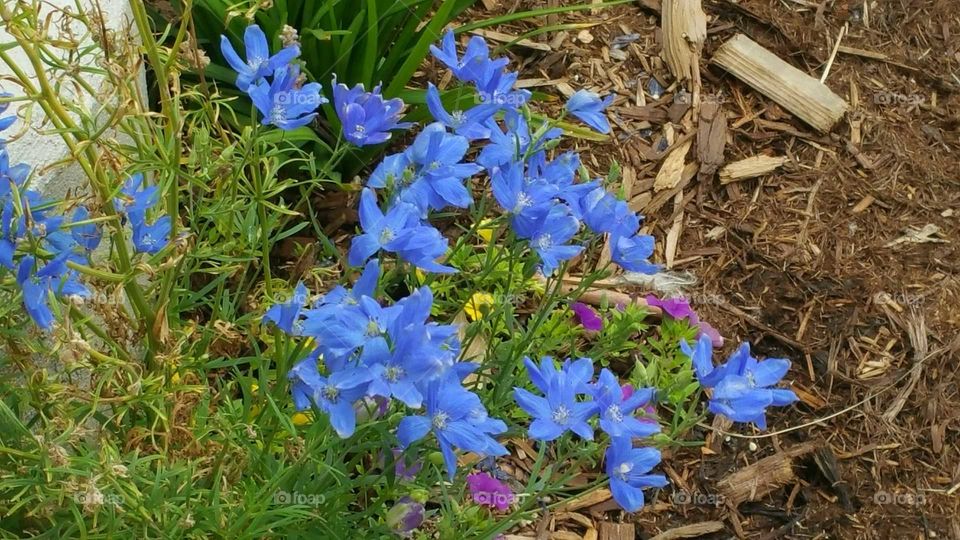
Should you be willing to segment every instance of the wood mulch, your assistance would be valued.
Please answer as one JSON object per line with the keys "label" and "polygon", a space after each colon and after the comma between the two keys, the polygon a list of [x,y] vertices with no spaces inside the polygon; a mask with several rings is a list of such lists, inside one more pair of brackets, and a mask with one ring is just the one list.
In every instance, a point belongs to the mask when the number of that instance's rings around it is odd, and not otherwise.
{"label": "wood mulch", "polygon": [[[764,538],[960,538],[960,397],[958,391],[960,236],[960,13],[954,0],[740,0],[703,0],[707,35],[693,63],[700,78],[679,83],[662,55],[665,41],[659,0],[642,0],[628,5],[563,14],[496,27],[489,40],[529,39],[510,49],[527,87],[561,98],[582,87],[619,96],[610,110],[615,132],[609,143],[576,142],[587,166],[596,172],[606,171],[613,159],[622,166],[632,206],[647,216],[646,229],[658,239],[657,261],[667,261],[668,273],[697,281],[683,290],[700,314],[724,334],[729,349],[740,340],[751,340],[758,355],[793,358],[789,379],[802,400],[797,406],[770,415],[768,433],[720,424],[692,435],[708,440],[704,448],[673,451],[662,467],[672,482],[635,515],[621,513],[602,489],[575,500],[507,538]],[[820,133],[802,109],[816,102],[783,107],[712,62],[719,46],[740,33],[816,81],[822,82],[848,106],[842,120]],[[557,0],[486,0],[465,21],[561,3]],[[513,448],[522,455],[535,453],[519,440]],[[531,36],[526,33],[546,27],[559,30]],[[780,89],[803,95],[802,87]]]}

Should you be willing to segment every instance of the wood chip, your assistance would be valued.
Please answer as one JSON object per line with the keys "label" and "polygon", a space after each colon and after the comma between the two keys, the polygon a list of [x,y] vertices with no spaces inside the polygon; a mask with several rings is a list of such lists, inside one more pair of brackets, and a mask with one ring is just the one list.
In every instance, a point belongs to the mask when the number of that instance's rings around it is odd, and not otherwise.
{"label": "wood chip", "polygon": [[685,538],[694,538],[717,532],[724,529],[723,523],[719,521],[707,521],[703,522],[691,524],[668,530],[651,538],[650,540],[675,540]]}
{"label": "wood chip", "polygon": [[738,34],[722,45],[715,54],[712,61],[821,132],[828,132],[844,114],[849,107],[845,101],[817,79],[801,71],[742,34]]}
{"label": "wood chip", "polygon": [[603,488],[580,495],[567,501],[557,508],[557,512],[564,511],[569,512],[588,507],[604,502],[611,499],[612,495],[609,489]]}
{"label": "wood chip", "polygon": [[724,162],[723,154],[726,142],[727,130],[726,116],[719,102],[704,102],[700,110],[700,118],[697,135],[697,158],[700,162],[700,171],[697,175],[702,179],[711,177]]}
{"label": "wood chip", "polygon": [[707,34],[706,25],[706,16],[701,7],[701,0],[673,0],[664,4],[662,8],[663,50],[663,55],[671,72],[678,81],[682,81],[695,78],[695,71],[698,67],[701,53]]}
{"label": "wood chip", "polygon": [[735,508],[742,502],[760,500],[768,494],[794,480],[795,476],[793,468],[795,459],[816,450],[820,443],[815,441],[809,441],[784,451],[770,456],[735,472],[720,480],[717,484],[718,490],[725,498],[728,506]]}
{"label": "wood chip", "polygon": [[671,189],[677,186],[680,182],[685,163],[685,157],[692,144],[692,138],[677,146],[666,157],[654,183],[654,191],[657,192],[667,189]]}
{"label": "wood chip", "polygon": [[536,42],[529,39],[519,39],[515,36],[487,29],[478,29],[470,31],[470,33],[484,38],[503,43],[508,43],[530,49],[548,52],[553,51],[549,44]]}
{"label": "wood chip", "polygon": [[636,537],[635,525],[631,523],[622,523],[600,522],[599,525],[600,540],[634,540]]}
{"label": "wood chip", "polygon": [[726,165],[720,172],[720,176],[721,184],[727,184],[738,181],[759,176],[773,171],[781,166],[790,159],[785,156],[775,156],[757,155]]}

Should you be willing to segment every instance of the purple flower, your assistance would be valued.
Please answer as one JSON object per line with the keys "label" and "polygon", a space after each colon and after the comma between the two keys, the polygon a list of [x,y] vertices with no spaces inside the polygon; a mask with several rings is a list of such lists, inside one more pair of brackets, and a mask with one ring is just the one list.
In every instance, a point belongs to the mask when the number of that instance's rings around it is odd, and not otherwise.
{"label": "purple flower", "polygon": [[393,458],[395,459],[394,471],[397,478],[404,481],[411,481],[415,479],[417,474],[419,473],[423,466],[423,461],[416,461],[408,465],[406,460],[403,455],[403,451],[398,448],[394,448],[392,451]]}
{"label": "purple flower", "polygon": [[576,319],[583,327],[585,329],[589,331],[600,331],[603,326],[603,321],[598,312],[588,305],[580,302],[575,302],[571,305],[571,309],[574,313]]}
{"label": "purple flower", "polygon": [[486,473],[481,472],[468,475],[466,479],[469,490],[475,503],[497,509],[502,511],[507,510],[514,499],[514,494],[509,486]]}
{"label": "purple flower", "polygon": [[406,538],[411,536],[411,533],[421,525],[424,519],[424,505],[415,501],[410,496],[404,496],[387,512],[386,519],[387,525],[395,532],[402,537]]}
{"label": "purple flower", "polygon": [[691,326],[698,327],[699,330],[698,337],[705,335],[709,337],[713,347],[717,348],[722,347],[724,342],[722,337],[717,330],[708,323],[700,321],[698,315],[694,312],[687,299],[680,297],[661,299],[653,295],[647,295],[645,298],[647,305],[658,307],[666,314],[675,319],[687,319]]}

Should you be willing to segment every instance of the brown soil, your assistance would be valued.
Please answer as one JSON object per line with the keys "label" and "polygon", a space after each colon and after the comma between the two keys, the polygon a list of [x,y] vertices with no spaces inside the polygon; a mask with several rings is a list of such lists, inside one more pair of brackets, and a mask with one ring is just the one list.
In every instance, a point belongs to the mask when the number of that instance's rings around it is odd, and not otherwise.
{"label": "brown soil", "polygon": [[[617,538],[602,521],[633,522],[637,538],[647,538],[693,522],[722,521],[722,529],[709,538],[960,538],[960,473],[958,369],[960,198],[960,17],[954,0],[895,0],[863,4],[847,0],[704,0],[709,32],[701,63],[704,101],[719,101],[729,124],[723,157],[726,164],[758,153],[791,158],[780,171],[723,186],[715,173],[698,177],[663,196],[650,188],[663,163],[658,138],[671,129],[675,139],[697,131],[698,117],[675,106],[679,90],[661,58],[659,2],[643,1],[595,12],[584,11],[498,27],[497,31],[516,36],[551,24],[588,23],[590,28],[568,28],[562,40],[555,31],[531,39],[552,45],[551,53],[515,46],[510,53],[521,62],[523,78],[550,81],[534,89],[556,96],[582,87],[620,96],[610,110],[615,123],[612,143],[578,143],[588,168],[605,172],[612,158],[635,174],[631,199],[647,216],[648,230],[658,238],[657,261],[664,261],[669,230],[679,228],[671,272],[693,272],[699,283],[687,291],[701,316],[727,337],[725,352],[740,340],[751,340],[758,355],[793,358],[791,379],[803,402],[770,416],[766,437],[747,440],[737,435],[761,435],[737,425],[731,438],[704,432],[716,454],[698,449],[674,453],[666,462],[673,485],[638,514],[628,516],[603,505],[579,511],[599,527],[600,537]],[[718,46],[739,31],[818,80],[844,24],[843,46],[869,52],[837,54],[825,83],[852,106],[849,114],[824,136],[709,61]],[[757,490],[754,500],[717,507],[709,505],[723,477],[804,441],[814,441],[817,451],[799,457],[783,487]],[[528,0],[491,1],[492,9],[478,8],[468,20],[544,6],[548,2]],[[585,524],[555,519],[543,535],[583,534]],[[892,243],[908,231],[930,225],[939,229],[917,242]],[[611,54],[614,37],[637,33],[638,40]],[[647,90],[651,75],[666,89],[658,101]],[[699,496],[685,503],[669,492],[679,488]],[[638,84],[649,107],[638,113]],[[695,143],[685,163],[698,162]]]}

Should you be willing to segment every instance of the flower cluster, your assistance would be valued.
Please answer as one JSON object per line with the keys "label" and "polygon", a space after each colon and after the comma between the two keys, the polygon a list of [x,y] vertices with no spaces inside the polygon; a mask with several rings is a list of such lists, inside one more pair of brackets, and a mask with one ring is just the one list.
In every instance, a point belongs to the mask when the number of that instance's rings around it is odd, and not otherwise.
{"label": "flower cluster", "polygon": [[294,44],[286,46],[271,57],[266,36],[259,26],[250,24],[244,32],[245,60],[240,57],[227,37],[221,35],[221,51],[228,63],[237,73],[236,86],[247,94],[263,117],[261,123],[265,125],[273,125],[283,130],[290,130],[309,124],[317,115],[316,111],[319,106],[328,102],[321,94],[322,86],[316,82],[303,84],[299,65],[292,62],[300,55],[299,47]]}
{"label": "flower cluster", "polygon": [[789,360],[771,358],[761,361],[751,356],[749,344],[744,342],[731,356],[726,363],[715,367],[712,362],[712,345],[710,336],[703,334],[693,349],[685,342],[681,342],[682,351],[691,358],[692,366],[703,388],[714,389],[707,409],[716,414],[720,414],[736,422],[751,422],[761,429],[766,429],[765,411],[768,406],[785,406],[797,401],[797,395],[790,389],[773,388],[787,373],[791,364]]}
{"label": "flower cluster", "polygon": [[148,223],[148,213],[156,208],[160,199],[159,187],[147,185],[142,174],[138,173],[131,176],[125,183],[121,190],[121,197],[114,198],[114,205],[117,211],[125,216],[131,225],[133,247],[139,253],[156,254],[165,248],[168,244],[171,231],[171,218],[168,214],[160,216]]}
{"label": "flower cluster", "polygon": [[[80,282],[78,273],[69,264],[89,264],[91,253],[100,245],[102,233],[98,224],[92,220],[86,207],[77,205],[69,221],[59,212],[56,201],[47,200],[37,191],[28,187],[30,167],[22,163],[11,166],[9,153],[4,141],[0,139],[0,266],[15,272],[16,282],[22,292],[24,309],[40,329],[49,330],[55,322],[50,300],[51,295],[78,301],[90,296],[90,290]],[[157,253],[169,242],[170,218],[164,217],[147,224],[147,213],[157,201],[156,187],[141,187],[143,177],[139,175],[126,184],[122,191],[128,199],[117,201],[118,210],[124,211],[132,226],[134,247],[138,252]],[[0,131],[10,127],[17,116],[0,117]],[[0,115],[7,111],[8,103],[0,103]]]}
{"label": "flower cluster", "polygon": [[[431,47],[434,57],[451,69],[457,79],[474,87],[479,103],[466,110],[447,111],[435,86],[429,84],[426,102],[435,122],[426,127],[407,150],[386,157],[368,178],[367,187],[388,190],[391,205],[410,205],[424,221],[430,213],[450,207],[465,208],[474,203],[466,180],[484,170],[490,177],[493,196],[510,219],[513,232],[538,255],[544,275],[552,274],[560,263],[576,256],[584,247],[574,239],[584,224],[592,233],[609,235],[613,261],[629,271],[653,273],[658,268],[647,261],[654,248],[653,238],[639,233],[641,217],[629,209],[627,203],[604,189],[599,181],[575,182],[580,163],[578,155],[569,151],[550,160],[547,149],[556,145],[562,131],[546,121],[534,127],[525,106],[531,96],[528,91],[514,88],[518,75],[507,70],[506,58],[490,58],[487,44],[479,35],[471,38],[462,56],[458,54],[453,32],[446,33],[440,47]],[[610,131],[602,112],[609,100],[602,101],[594,94],[579,91],[568,105],[568,111],[600,131]],[[463,161],[473,141],[486,141],[473,164]],[[375,251],[373,239],[369,237],[351,264]],[[441,255],[439,239],[432,234],[422,242],[432,248],[429,255]],[[397,211],[397,223],[412,210]],[[409,220],[410,227],[420,228],[426,223]],[[397,244],[394,234],[385,234],[384,238]],[[344,136],[350,137],[345,125]]]}
{"label": "flower cluster", "polygon": [[336,287],[306,309],[306,288],[299,284],[292,299],[269,310],[264,318],[291,335],[311,337],[316,346],[312,354],[295,365],[289,374],[294,402],[299,411],[314,406],[327,414],[334,429],[341,438],[351,437],[357,426],[357,409],[363,406],[364,398],[384,398],[398,401],[410,409],[421,410],[423,414],[407,416],[399,424],[397,436],[404,448],[432,432],[438,442],[451,478],[456,470],[455,448],[485,455],[503,455],[508,451],[492,437],[506,431],[505,423],[489,416],[479,397],[462,385],[463,379],[479,366],[459,361],[460,345],[455,326],[428,322],[433,300],[431,289],[423,287],[389,306],[382,306],[375,298],[380,271],[379,260],[370,260],[353,288]]}
{"label": "flower cluster", "polygon": [[653,401],[655,392],[650,388],[636,390],[623,388],[610,369],[603,368],[595,382],[590,382],[594,374],[593,361],[588,358],[566,360],[559,370],[551,357],[544,357],[538,367],[529,357],[524,360],[531,382],[544,396],[538,396],[522,388],[514,388],[514,396],[517,404],[534,418],[529,429],[529,437],[546,442],[551,441],[570,431],[587,440],[593,440],[594,428],[590,422],[597,415],[600,429],[609,435],[612,442],[606,453],[607,472],[610,477],[611,491],[616,501],[626,510],[635,511],[644,504],[642,489],[646,487],[663,487],[667,480],[661,475],[646,475],[660,460],[660,452],[652,448],[633,448],[633,439],[648,437],[660,431],[659,425],[654,418],[645,416],[637,417],[636,412]]}

